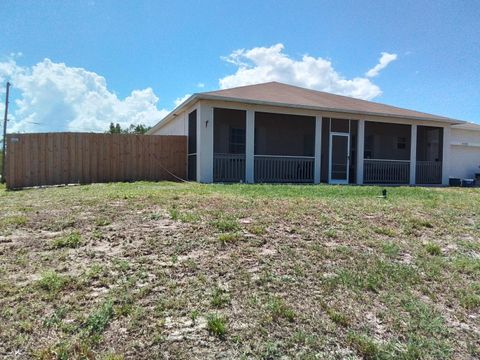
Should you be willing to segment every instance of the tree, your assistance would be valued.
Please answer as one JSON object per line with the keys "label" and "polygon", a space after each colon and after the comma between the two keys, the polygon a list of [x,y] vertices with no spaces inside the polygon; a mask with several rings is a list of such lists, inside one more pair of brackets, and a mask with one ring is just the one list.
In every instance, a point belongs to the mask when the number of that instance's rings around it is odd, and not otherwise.
{"label": "tree", "polygon": [[112,121],[112,123],[110,123],[109,130],[105,133],[114,134],[144,134],[149,130],[152,128],[143,124],[138,124],[136,125],[132,124],[128,127],[124,129],[121,128],[120,124],[116,123],[115,125]]}

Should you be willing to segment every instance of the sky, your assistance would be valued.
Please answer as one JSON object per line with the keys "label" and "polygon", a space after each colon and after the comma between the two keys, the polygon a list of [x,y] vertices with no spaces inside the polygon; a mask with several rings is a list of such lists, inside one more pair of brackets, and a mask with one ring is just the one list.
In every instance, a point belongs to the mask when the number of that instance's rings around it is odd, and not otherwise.
{"label": "sky", "polygon": [[154,125],[190,94],[268,81],[277,81],[480,123],[480,1],[425,1],[421,0],[383,1],[249,1],[139,1],[35,1],[1,0],[0,5],[0,110],[3,117],[6,80],[12,83],[8,132],[85,131],[104,132],[110,123]]}

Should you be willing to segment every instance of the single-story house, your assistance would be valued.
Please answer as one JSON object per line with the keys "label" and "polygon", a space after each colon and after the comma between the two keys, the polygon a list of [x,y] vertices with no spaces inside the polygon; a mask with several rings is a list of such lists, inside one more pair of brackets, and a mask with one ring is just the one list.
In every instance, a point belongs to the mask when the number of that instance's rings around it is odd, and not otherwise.
{"label": "single-story house", "polygon": [[269,82],[260,84],[194,94],[150,130],[148,134],[165,135],[184,135],[188,137],[188,179],[205,183],[218,182],[232,182],[263,183],[267,182],[357,184],[448,184],[450,177],[473,177],[480,169],[480,126],[473,123],[334,94],[307,89],[276,82]]}

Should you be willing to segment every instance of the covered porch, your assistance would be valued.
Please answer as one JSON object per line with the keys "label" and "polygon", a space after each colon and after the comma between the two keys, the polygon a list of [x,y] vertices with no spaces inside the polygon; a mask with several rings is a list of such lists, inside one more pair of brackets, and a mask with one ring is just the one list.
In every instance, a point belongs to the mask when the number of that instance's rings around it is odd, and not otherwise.
{"label": "covered porch", "polygon": [[[209,124],[200,118],[196,126],[202,132],[207,134],[210,126],[211,150],[211,161],[204,159],[203,164],[210,164],[212,170],[201,169],[197,171],[211,177],[212,182],[281,183],[318,183],[322,182],[334,184],[390,184],[394,185],[411,184],[442,184],[445,180],[443,176],[444,138],[444,127],[425,126],[406,122],[400,123],[336,118],[256,111],[245,109],[217,108],[211,107],[212,122]],[[196,159],[197,151],[191,150],[189,154],[195,154],[195,161],[197,168],[203,159]],[[201,135],[194,134],[200,143],[205,142]]]}

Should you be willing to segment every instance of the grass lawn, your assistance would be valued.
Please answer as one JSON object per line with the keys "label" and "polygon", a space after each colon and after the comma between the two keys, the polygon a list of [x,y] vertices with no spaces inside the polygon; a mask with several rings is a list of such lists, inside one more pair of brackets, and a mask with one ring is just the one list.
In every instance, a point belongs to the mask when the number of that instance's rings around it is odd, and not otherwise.
{"label": "grass lawn", "polygon": [[380,198],[381,187],[258,185],[212,185],[138,182],[38,189],[10,192],[0,189],[0,357],[49,359],[86,358],[114,359],[141,358],[207,358],[398,359],[467,359],[480,357],[480,189],[388,187],[388,198]]}

